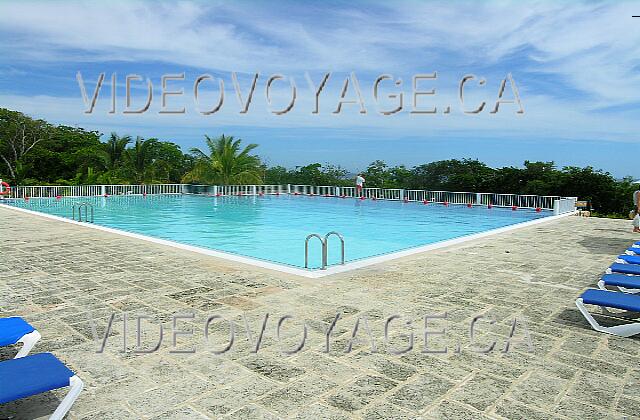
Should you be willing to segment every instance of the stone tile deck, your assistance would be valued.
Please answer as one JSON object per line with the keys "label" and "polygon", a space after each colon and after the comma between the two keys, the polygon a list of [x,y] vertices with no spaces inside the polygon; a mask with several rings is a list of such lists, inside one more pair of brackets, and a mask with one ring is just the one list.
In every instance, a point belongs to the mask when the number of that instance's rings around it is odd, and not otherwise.
{"label": "stone tile deck", "polygon": [[[584,288],[593,286],[605,267],[634,239],[627,221],[572,217],[364,269],[315,280],[294,277],[0,208],[0,316],[20,315],[29,320],[44,336],[34,351],[51,351],[75,370],[87,386],[69,416],[74,419],[294,418],[298,419],[389,418],[632,418],[640,413],[640,341],[592,332],[572,303]],[[51,393],[0,406],[0,418],[47,418],[63,394]],[[429,335],[429,350],[448,348],[448,354],[423,353],[424,315],[446,315],[447,319],[429,319],[429,331],[447,329],[446,336]],[[217,314],[234,321],[236,339],[228,353],[215,355],[229,343],[229,325],[216,319],[210,324],[208,345],[203,339],[207,316]],[[149,354],[136,353],[136,315],[149,315],[142,323],[141,348],[150,350],[157,342],[161,323],[164,340],[157,351]],[[472,351],[468,328],[476,315],[485,315],[477,324],[476,347],[497,343],[487,355]],[[251,352],[244,315],[254,344],[266,313],[270,314],[258,354]],[[193,335],[178,335],[173,347],[173,315],[191,314],[192,319],[178,319],[176,331],[193,330]],[[103,353],[97,353],[111,314],[115,318]],[[384,320],[395,313],[403,317],[391,322],[389,343],[384,342]],[[301,352],[287,355],[302,339],[303,319],[308,329],[306,344]],[[408,346],[410,331],[415,332],[414,349],[398,356],[389,352]],[[330,339],[330,352],[325,352],[325,332],[340,312]],[[283,323],[280,340],[275,336],[279,317],[286,314],[294,316]],[[350,353],[344,352],[359,318],[359,328]],[[514,318],[517,322],[508,352],[504,352]],[[14,348],[3,348],[1,359],[13,356]],[[123,328],[123,313],[129,317],[127,334]],[[378,351],[372,352],[367,326]],[[91,319],[100,338],[93,340]],[[526,331],[534,348],[527,351]]]}

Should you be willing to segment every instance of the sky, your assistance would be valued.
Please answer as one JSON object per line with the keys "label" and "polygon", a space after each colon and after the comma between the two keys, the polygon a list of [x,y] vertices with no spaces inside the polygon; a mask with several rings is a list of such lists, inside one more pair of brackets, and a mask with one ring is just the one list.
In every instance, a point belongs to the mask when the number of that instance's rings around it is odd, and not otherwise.
{"label": "sky", "polygon": [[[154,137],[179,144],[185,150],[204,146],[203,136],[231,135],[261,146],[256,150],[268,164],[293,167],[314,162],[338,164],[351,171],[363,170],[374,159],[411,166],[441,159],[476,158],[494,167],[522,165],[525,160],[555,161],[558,166],[594,166],[620,177],[628,175],[639,178],[640,132],[640,22],[640,2],[555,1],[492,1],[296,2],[292,1],[182,2],[129,1],[101,2],[16,2],[0,1],[0,105],[50,122],[123,135]],[[147,82],[152,84],[152,97],[146,113],[126,113],[126,77],[139,74],[140,80],[130,81],[131,110],[142,109],[147,99]],[[106,75],[91,114],[83,97],[79,73],[90,102],[100,74]],[[167,75],[185,75],[166,82],[165,92],[182,91],[181,95],[166,95],[166,111],[185,109],[183,114],[162,113],[163,76]],[[247,112],[243,112],[255,74],[259,74]],[[460,82],[468,75],[475,76],[463,85],[464,102],[460,102]],[[196,80],[202,75],[211,76],[198,84],[198,99],[193,92]],[[466,113],[484,102],[485,106],[480,113]],[[328,73],[328,80],[318,95],[318,85]],[[113,88],[116,100],[115,112],[110,113]],[[388,116],[383,113],[398,108],[402,96],[402,109]],[[218,112],[205,114],[221,102]],[[491,113],[498,100],[502,101],[496,113]],[[384,77],[373,95],[377,78]],[[436,108],[434,113],[412,113]],[[341,113],[334,113],[342,99]],[[283,76],[268,84],[271,76]]]}

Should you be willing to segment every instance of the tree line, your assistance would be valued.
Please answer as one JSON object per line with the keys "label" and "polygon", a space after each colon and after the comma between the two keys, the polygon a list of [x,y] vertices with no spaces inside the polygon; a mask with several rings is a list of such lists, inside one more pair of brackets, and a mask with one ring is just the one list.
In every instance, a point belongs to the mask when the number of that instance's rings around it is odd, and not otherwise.
{"label": "tree line", "polygon": [[[254,152],[258,144],[243,145],[241,140],[231,136],[205,137],[205,150],[194,148],[184,153],[177,144],[152,138],[121,136],[113,133],[103,138],[101,133],[77,127],[51,124],[8,109],[0,109],[0,177],[14,184],[31,185],[127,184],[172,183],[215,184],[273,184],[352,185],[354,174],[337,165],[314,163],[293,168],[266,165]],[[380,160],[373,161],[363,172],[368,187],[572,196],[590,201],[594,210],[601,215],[624,217],[632,207],[631,197],[634,190],[638,188],[630,177],[619,180],[607,172],[589,167],[567,166],[558,169],[553,162],[535,162],[525,161],[523,167],[492,168],[480,161],[471,159],[449,159],[408,167],[403,165],[391,166]]]}

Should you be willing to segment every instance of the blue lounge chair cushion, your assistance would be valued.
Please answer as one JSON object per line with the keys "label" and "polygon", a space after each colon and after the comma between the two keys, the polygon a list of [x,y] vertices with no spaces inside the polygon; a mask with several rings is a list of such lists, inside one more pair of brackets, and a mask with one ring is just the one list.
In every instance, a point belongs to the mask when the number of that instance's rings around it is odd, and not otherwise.
{"label": "blue lounge chair cushion", "polygon": [[626,250],[636,253],[634,254],[640,254],[640,247],[631,247]]}
{"label": "blue lounge chair cushion", "polygon": [[622,274],[604,274],[602,279],[606,285],[622,287],[632,289],[630,288],[640,289],[640,276],[633,276]]}
{"label": "blue lounge chair cushion", "polygon": [[618,256],[618,259],[625,261],[630,264],[640,264],[640,256],[636,255],[625,255],[627,254]]}
{"label": "blue lounge chair cushion", "polygon": [[619,292],[601,290],[597,289],[588,289],[581,296],[585,304],[588,304],[601,306],[636,312],[640,312],[640,296],[636,295]]}
{"label": "blue lounge chair cushion", "polygon": [[65,387],[70,385],[70,379],[75,374],[70,370],[51,353],[41,353],[16,359],[0,362],[0,404],[27,397],[60,388]]}
{"label": "blue lounge chair cushion", "polygon": [[628,274],[640,275],[640,265],[630,264],[615,263],[610,266],[611,271],[614,272]]}
{"label": "blue lounge chair cushion", "polygon": [[31,325],[19,317],[10,317],[8,318],[0,318],[0,346],[5,346],[15,344],[19,339],[35,330]]}

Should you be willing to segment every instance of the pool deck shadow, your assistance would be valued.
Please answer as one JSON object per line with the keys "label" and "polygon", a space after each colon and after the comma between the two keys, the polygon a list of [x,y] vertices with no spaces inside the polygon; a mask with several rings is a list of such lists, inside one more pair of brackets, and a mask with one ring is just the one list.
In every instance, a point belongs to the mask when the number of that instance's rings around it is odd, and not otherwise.
{"label": "pool deck shadow", "polygon": [[[595,333],[577,311],[573,302],[585,288],[592,287],[607,266],[637,238],[628,221],[570,217],[319,279],[297,277],[0,208],[4,231],[0,237],[0,316],[23,316],[43,334],[34,352],[51,351],[84,379],[86,387],[71,412],[69,419],[306,418],[425,418],[619,418],[636,416],[640,409],[640,341]],[[0,418],[46,419],[65,392],[55,392],[0,406]],[[150,316],[141,322],[140,349],[151,349],[159,341],[160,324],[164,330],[158,351],[137,354],[136,315]],[[219,354],[229,342],[230,323],[213,320],[204,339],[208,316],[219,315],[233,323],[235,340],[229,351]],[[112,314],[114,319],[103,353],[97,352]],[[264,322],[266,326],[258,352],[251,352]],[[330,351],[325,351],[327,329],[340,313],[329,339]],[[292,352],[301,342],[305,324],[308,338],[300,352]],[[413,334],[414,348],[399,355],[393,351],[407,347]],[[392,315],[400,315],[389,323],[390,336],[385,340],[385,324]],[[477,316],[475,337],[472,343],[468,330]],[[2,360],[12,356],[13,347],[0,350]],[[425,315],[428,319],[429,342],[424,341]],[[122,322],[125,312],[130,320],[126,332]],[[477,349],[496,343],[485,355]],[[98,341],[91,335],[92,324],[97,327]],[[193,331],[174,338],[173,331]],[[446,335],[434,334],[446,328]],[[350,341],[357,324],[356,338]]]}

